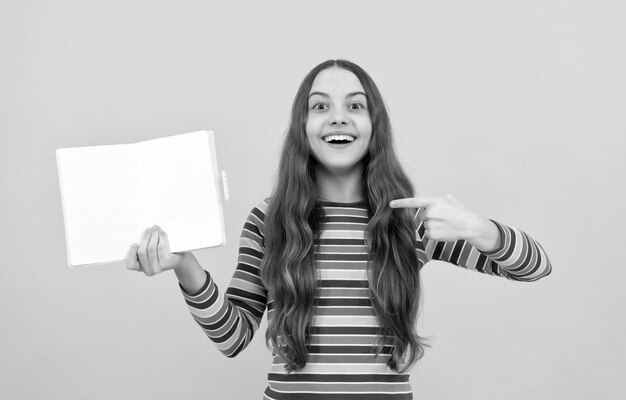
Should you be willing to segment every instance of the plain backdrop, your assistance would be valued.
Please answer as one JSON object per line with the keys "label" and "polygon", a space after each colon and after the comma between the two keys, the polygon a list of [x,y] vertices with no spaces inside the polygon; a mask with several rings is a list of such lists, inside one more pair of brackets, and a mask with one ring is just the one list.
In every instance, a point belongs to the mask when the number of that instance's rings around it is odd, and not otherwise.
{"label": "plain backdrop", "polygon": [[421,195],[453,194],[472,210],[528,232],[543,245],[553,261],[553,274],[535,283],[518,283],[435,262],[425,266],[420,332],[432,338],[430,350],[411,372],[415,399],[618,399],[625,391],[626,349],[624,237],[626,101],[626,3],[620,0],[442,1],[176,1],[3,1],[0,14],[0,221],[0,399],[260,399],[271,357],[264,343],[265,320],[249,348],[235,359],[226,359],[203,334],[188,313],[173,272],[150,278],[125,269],[121,263],[78,269],[67,268],[64,231],[54,152],[56,148],[133,142],[204,129],[215,130],[220,167],[229,173],[231,200],[225,207],[228,246],[194,252],[224,290],[235,268],[240,230],[251,208],[270,193],[292,100],[302,79],[313,66],[329,58],[344,58],[362,65],[376,81],[390,110],[398,154]]}

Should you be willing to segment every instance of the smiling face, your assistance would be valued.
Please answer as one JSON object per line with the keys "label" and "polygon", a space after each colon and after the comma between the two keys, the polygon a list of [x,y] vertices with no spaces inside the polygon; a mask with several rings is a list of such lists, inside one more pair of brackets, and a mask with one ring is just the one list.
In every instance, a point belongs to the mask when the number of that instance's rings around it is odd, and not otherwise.
{"label": "smiling face", "polygon": [[361,161],[367,153],[372,130],[372,125],[369,113],[367,100],[364,89],[356,75],[349,71],[338,67],[332,67],[321,71],[314,80],[309,94],[306,127],[307,140],[313,156],[323,168],[332,173],[344,173],[352,171],[361,166]]}

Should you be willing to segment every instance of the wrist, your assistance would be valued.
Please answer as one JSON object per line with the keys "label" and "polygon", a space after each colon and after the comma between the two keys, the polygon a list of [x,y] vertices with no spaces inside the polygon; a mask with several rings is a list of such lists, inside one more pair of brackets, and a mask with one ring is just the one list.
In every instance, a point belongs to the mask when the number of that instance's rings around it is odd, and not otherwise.
{"label": "wrist", "polygon": [[479,250],[485,252],[492,252],[500,246],[500,233],[498,228],[492,221],[477,214],[475,214],[472,220],[470,232],[466,241]]}
{"label": "wrist", "polygon": [[179,266],[174,269],[175,274],[182,288],[189,294],[196,294],[203,286],[207,279],[207,274],[191,252],[185,252],[183,260]]}
{"label": "wrist", "polygon": [[185,252],[181,253],[182,258],[180,262],[177,266],[174,267],[174,270],[177,272],[188,270],[192,268],[194,264],[198,264],[197,260],[196,260],[194,255],[190,252]]}

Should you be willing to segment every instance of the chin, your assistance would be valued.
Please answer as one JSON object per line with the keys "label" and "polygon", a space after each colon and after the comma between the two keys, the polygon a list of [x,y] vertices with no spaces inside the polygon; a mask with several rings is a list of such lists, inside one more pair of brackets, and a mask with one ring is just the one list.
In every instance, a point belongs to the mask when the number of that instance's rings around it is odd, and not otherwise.
{"label": "chin", "polygon": [[355,163],[344,163],[340,164],[336,163],[319,163],[323,168],[333,173],[338,173],[342,174],[351,172],[362,167],[362,162],[357,162]]}

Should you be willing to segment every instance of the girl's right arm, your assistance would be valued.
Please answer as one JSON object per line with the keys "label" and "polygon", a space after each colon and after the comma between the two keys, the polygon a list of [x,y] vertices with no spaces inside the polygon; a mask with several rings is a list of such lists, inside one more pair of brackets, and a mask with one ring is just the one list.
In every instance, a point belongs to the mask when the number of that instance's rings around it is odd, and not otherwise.
{"label": "girl's right arm", "polygon": [[[217,286],[209,273],[205,271],[200,271],[205,277],[202,287],[195,291],[187,290],[185,283],[181,280],[181,290],[192,316],[205,333],[222,353],[228,357],[233,357],[240,353],[249,343],[259,326],[267,305],[267,291],[261,280],[261,263],[264,253],[263,223],[267,202],[262,202],[250,212],[242,230],[239,245],[238,263],[227,290],[224,292]],[[198,273],[201,269],[192,267],[189,277]],[[196,277],[189,280],[194,284],[199,281]]]}
{"label": "girl's right arm", "polygon": [[197,293],[204,285],[207,278],[205,271],[191,252],[183,253],[184,257],[180,266],[174,269],[177,278],[182,289],[188,293]]}
{"label": "girl's right arm", "polygon": [[[150,276],[167,269],[174,269],[184,298],[193,317],[205,333],[222,353],[229,357],[234,357],[248,345],[259,325],[267,304],[267,292],[261,280],[260,266],[264,251],[263,220],[267,203],[263,202],[252,210],[243,228],[240,241],[238,264],[228,289],[224,292],[216,285],[209,273],[202,268],[192,253],[168,253],[166,233],[160,232],[165,240],[157,242],[152,251],[143,242],[140,246],[134,245],[136,255],[133,262],[133,246],[127,260],[127,269],[140,270]],[[154,263],[148,262],[162,255],[163,262]]]}

